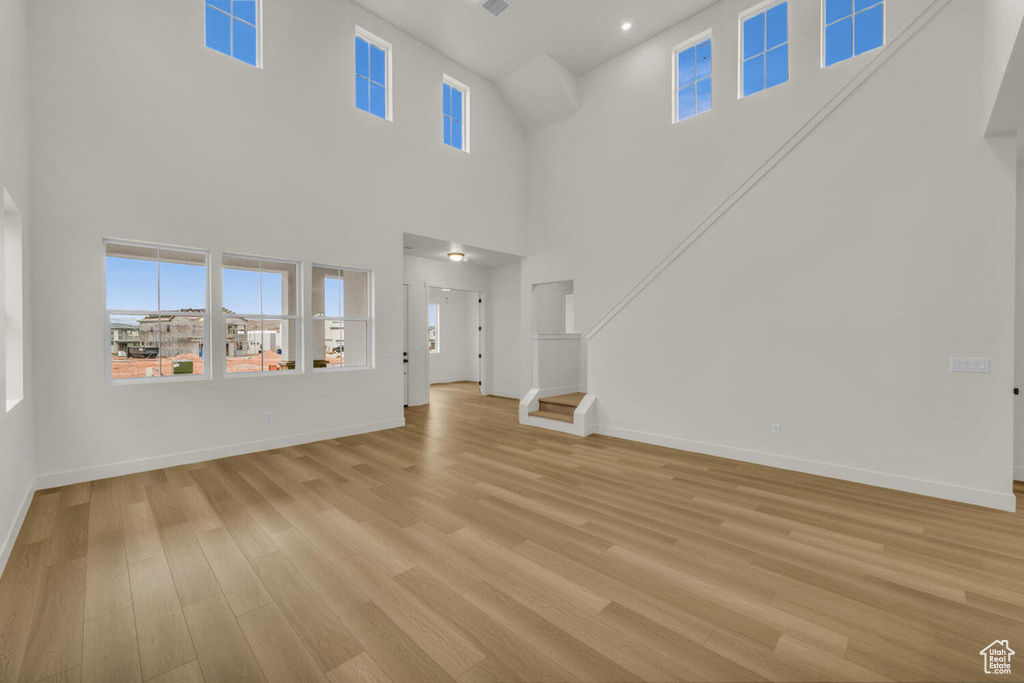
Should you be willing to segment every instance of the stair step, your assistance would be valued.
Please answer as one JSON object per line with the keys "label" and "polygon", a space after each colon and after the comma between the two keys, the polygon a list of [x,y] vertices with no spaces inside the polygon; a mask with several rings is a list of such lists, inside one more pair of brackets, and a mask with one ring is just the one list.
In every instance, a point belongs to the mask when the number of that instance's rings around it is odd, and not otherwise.
{"label": "stair step", "polygon": [[571,393],[563,395],[547,397],[539,400],[543,403],[548,403],[566,406],[578,407],[586,396],[586,393],[580,392]]}
{"label": "stair step", "polygon": [[539,407],[541,411],[557,413],[572,416],[577,408],[574,406],[555,403],[552,403],[542,398],[539,402]]}
{"label": "stair step", "polygon": [[568,415],[544,410],[529,412],[529,416],[560,421],[568,423],[573,423],[574,419],[572,415]]}

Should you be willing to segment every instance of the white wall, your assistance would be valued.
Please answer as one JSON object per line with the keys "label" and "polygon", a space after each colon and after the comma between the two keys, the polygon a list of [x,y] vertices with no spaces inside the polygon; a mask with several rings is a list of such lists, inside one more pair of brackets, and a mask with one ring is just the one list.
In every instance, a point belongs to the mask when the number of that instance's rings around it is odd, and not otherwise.
{"label": "white wall", "polygon": [[[32,343],[31,293],[27,281],[31,246],[34,238],[29,207],[29,170],[28,35],[27,1],[12,0],[0,3],[0,188],[5,188],[21,212],[23,272],[26,277],[24,300],[25,398],[8,412],[0,403],[0,573],[5,563],[25,508],[26,496],[31,493],[35,470],[33,460],[33,422],[34,390],[31,365]],[[5,363],[0,362],[0,393],[5,385]],[[6,358],[4,334],[0,334],[0,359]],[[0,214],[3,200],[0,190]],[[0,227],[4,218],[0,215]]]}
{"label": "white wall", "polygon": [[[588,342],[589,391],[596,395],[602,430],[619,436],[1000,507],[1011,507],[1015,167],[1013,141],[981,138],[983,6],[970,0],[954,0],[886,62],[688,250]],[[791,3],[791,75],[789,83],[743,100],[736,98],[737,15],[748,2],[726,0],[582,78],[580,112],[531,138],[528,169],[531,201],[525,283],[573,279],[578,328],[587,330],[872,60],[877,52],[822,70],[819,63],[820,3]],[[676,125],[670,124],[671,47],[709,28],[714,29],[714,111]],[[922,0],[886,2],[890,43],[931,3]],[[949,374],[949,356],[980,356],[992,359],[991,374]],[[768,436],[772,422],[782,423],[782,437]],[[636,362],[620,363],[623,348]]]}
{"label": "white wall", "polygon": [[[299,0],[264,4],[265,69],[254,69],[204,48],[202,3],[93,0],[89,2],[35,2],[30,5],[33,143],[34,221],[38,242],[56,247],[34,257],[31,268],[38,306],[47,313],[37,321],[36,387],[61,425],[38,430],[37,449],[42,473],[86,470],[47,482],[100,476],[402,423],[402,232],[408,230],[497,250],[522,251],[525,144],[519,124],[490,84],[345,0]],[[310,262],[374,270],[374,370],[223,379],[223,344],[212,343],[213,380],[118,387],[103,382],[103,237],[112,237],[211,249],[215,268],[223,250],[303,261],[303,291],[310,291]],[[353,38],[356,23],[394,44],[394,122],[387,122],[354,109]],[[444,148],[441,138],[441,74],[450,74],[473,88],[473,154]],[[304,358],[309,362],[313,327],[307,316]],[[81,345],[66,344],[66,329],[80,331]],[[212,315],[215,341],[221,333],[222,315]],[[213,302],[219,302],[219,277],[213,277]],[[266,425],[262,415],[273,407],[275,421]],[[453,187],[463,199],[451,202]]]}
{"label": "white wall", "polygon": [[984,115],[982,120],[990,134],[1007,133],[1006,123],[1012,121],[1018,122],[1022,121],[1019,109],[1022,87],[1015,81],[1019,80],[1022,45],[1018,45],[1024,16],[1024,4],[1018,0],[984,0],[985,31],[983,49],[982,98]]}
{"label": "white wall", "polygon": [[[490,273],[489,298],[490,306],[485,307],[485,312],[492,312],[490,319],[490,334],[485,335],[485,358],[489,356],[492,363],[485,363],[485,371],[491,370],[490,381],[484,380],[489,394],[518,399],[524,396],[529,388],[529,381],[524,382],[521,372],[523,350],[529,350],[529,345],[523,342],[523,333],[530,328],[523,325],[523,308],[521,302],[521,264],[492,269]],[[525,371],[529,373],[529,363]]]}
{"label": "white wall", "polygon": [[428,353],[429,377],[430,384],[469,381],[478,381],[480,377],[479,368],[479,314],[478,293],[459,290],[444,291],[440,288],[429,288],[428,303],[438,305],[440,312],[440,341],[438,353]]}

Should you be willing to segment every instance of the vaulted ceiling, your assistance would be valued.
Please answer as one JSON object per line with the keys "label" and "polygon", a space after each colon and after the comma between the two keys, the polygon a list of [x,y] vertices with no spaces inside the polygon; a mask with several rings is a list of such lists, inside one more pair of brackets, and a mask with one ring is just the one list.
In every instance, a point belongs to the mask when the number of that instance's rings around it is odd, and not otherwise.
{"label": "vaulted ceiling", "polygon": [[[482,9],[480,0],[353,0],[358,4],[443,54],[496,83],[543,55],[548,55],[574,75],[578,76],[645,41],[662,31],[713,4],[717,0],[510,0],[512,6],[497,17]],[[633,24],[631,30],[623,31],[620,26],[627,21]]]}

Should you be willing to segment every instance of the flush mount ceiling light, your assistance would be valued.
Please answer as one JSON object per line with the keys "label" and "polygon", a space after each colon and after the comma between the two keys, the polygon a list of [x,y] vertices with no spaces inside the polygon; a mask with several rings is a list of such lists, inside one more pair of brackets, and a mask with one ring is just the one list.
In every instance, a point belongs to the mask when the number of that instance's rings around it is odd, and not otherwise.
{"label": "flush mount ceiling light", "polygon": [[448,257],[451,261],[456,263],[461,262],[465,259],[465,254],[460,252],[448,252]]}
{"label": "flush mount ceiling light", "polygon": [[632,27],[632,23],[627,21],[628,22],[624,22],[621,26],[622,31],[629,31]]}

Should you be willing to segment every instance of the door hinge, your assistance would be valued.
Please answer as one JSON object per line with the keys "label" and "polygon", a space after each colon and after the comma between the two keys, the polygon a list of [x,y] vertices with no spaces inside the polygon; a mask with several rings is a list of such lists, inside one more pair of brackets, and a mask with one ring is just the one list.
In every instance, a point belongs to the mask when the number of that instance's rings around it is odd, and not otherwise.
{"label": "door hinge", "polygon": [[483,301],[481,297],[479,300],[478,298],[478,303],[481,303],[482,305]]}
{"label": "door hinge", "polygon": [[478,385],[481,386],[482,386],[482,381],[478,381]]}
{"label": "door hinge", "polygon": [[478,354],[478,358],[481,359],[482,359],[482,354]]}
{"label": "door hinge", "polygon": [[482,329],[482,325],[481,327],[478,327],[478,331],[482,331],[483,327]]}

